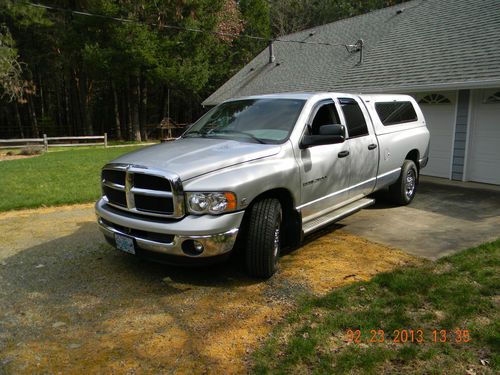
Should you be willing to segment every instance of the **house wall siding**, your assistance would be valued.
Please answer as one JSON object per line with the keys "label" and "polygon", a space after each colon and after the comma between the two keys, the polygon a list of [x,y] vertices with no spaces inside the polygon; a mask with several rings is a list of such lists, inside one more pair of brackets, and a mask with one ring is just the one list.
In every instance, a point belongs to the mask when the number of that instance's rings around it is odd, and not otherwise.
{"label": "house wall siding", "polygon": [[464,173],[465,153],[467,138],[467,131],[469,112],[470,90],[458,90],[457,110],[453,150],[452,175],[451,173],[452,180],[462,180]]}

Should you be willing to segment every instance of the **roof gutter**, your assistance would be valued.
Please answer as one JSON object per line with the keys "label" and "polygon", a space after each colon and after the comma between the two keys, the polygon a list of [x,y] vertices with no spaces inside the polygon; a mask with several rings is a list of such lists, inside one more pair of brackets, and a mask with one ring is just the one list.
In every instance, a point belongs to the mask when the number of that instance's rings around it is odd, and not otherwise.
{"label": "roof gutter", "polygon": [[[331,88],[333,89],[317,90],[318,91],[327,91],[359,93],[373,94],[378,93],[400,93],[419,92],[443,90],[475,89],[486,88],[500,88],[500,79],[493,80],[483,80],[463,82],[438,83],[434,84],[412,85],[404,85],[388,87],[365,87],[361,88],[339,87]],[[201,105],[208,106],[216,105],[230,98],[226,98],[219,101],[211,101],[205,100]],[[258,93],[254,93],[256,96]]]}
{"label": "roof gutter", "polygon": [[411,91],[415,92],[419,92],[435,90],[452,90],[465,89],[488,88],[493,88],[500,87],[500,79],[495,80],[486,80],[462,82],[438,83],[434,84],[412,85],[404,85],[389,87],[380,87],[380,86],[369,88],[347,89],[350,91],[370,93],[392,92],[394,93],[403,91],[407,92]]}

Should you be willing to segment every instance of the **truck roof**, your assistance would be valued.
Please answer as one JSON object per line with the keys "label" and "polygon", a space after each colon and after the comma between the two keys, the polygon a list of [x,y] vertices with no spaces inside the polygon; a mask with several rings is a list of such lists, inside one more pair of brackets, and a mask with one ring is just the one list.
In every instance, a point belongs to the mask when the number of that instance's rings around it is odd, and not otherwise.
{"label": "truck roof", "polygon": [[[249,96],[230,99],[229,101],[249,99],[261,99],[265,98],[272,99],[292,99],[307,100],[313,97],[318,96],[322,96],[328,94],[336,96],[342,95],[348,93],[334,92],[286,92],[284,93],[266,94]],[[412,97],[407,95],[395,94],[371,94],[349,93],[349,95],[357,95],[365,101],[390,101],[407,100]]]}
{"label": "truck roof", "polygon": [[286,93],[267,94],[247,96],[245,97],[233,98],[227,101],[250,99],[260,99],[264,98],[281,99],[299,99],[306,100],[316,95],[322,94],[326,94],[326,92],[284,92]]}

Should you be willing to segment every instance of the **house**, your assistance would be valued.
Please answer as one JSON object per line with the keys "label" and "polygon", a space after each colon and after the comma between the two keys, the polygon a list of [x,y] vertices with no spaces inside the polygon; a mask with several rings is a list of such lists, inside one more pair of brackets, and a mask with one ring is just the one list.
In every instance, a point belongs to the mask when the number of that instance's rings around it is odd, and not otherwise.
{"label": "house", "polygon": [[424,174],[456,180],[500,184],[500,0],[415,0],[285,36],[274,42],[204,101],[203,105],[214,105],[230,98],[258,94],[295,91],[330,91],[372,93],[403,93],[413,95],[421,105],[431,134],[430,159]]}

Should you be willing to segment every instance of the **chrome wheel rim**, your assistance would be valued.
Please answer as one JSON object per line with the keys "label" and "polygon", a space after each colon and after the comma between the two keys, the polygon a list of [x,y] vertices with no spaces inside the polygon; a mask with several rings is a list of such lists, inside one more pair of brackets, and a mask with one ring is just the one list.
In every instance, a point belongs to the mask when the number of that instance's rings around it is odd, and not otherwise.
{"label": "chrome wheel rim", "polygon": [[280,232],[279,223],[278,225],[275,229],[274,234],[274,244],[273,255],[275,259],[278,255],[280,244]]}
{"label": "chrome wheel rim", "polygon": [[410,169],[407,173],[406,178],[406,182],[405,186],[406,190],[406,198],[411,199],[414,194],[415,190],[416,182],[416,175],[414,170]]}

